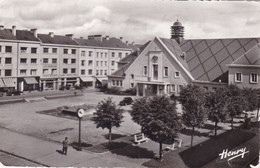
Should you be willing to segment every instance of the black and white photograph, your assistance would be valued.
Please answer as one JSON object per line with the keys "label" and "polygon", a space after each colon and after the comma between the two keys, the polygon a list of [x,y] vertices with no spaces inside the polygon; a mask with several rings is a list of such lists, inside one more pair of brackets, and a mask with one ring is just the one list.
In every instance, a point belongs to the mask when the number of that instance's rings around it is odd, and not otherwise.
{"label": "black and white photograph", "polygon": [[116,167],[129,168],[260,168],[259,158],[260,152],[260,33],[260,1],[223,0],[71,0],[0,0],[0,167],[85,167],[112,168]]}

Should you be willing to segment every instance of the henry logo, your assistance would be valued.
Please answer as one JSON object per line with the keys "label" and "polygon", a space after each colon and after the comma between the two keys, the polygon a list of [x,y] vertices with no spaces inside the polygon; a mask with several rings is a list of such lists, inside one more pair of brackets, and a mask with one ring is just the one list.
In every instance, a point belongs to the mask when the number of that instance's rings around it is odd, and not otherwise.
{"label": "henry logo", "polygon": [[216,160],[219,162],[227,161],[228,164],[231,168],[232,166],[232,161],[235,161],[236,158],[236,161],[243,159],[244,159],[246,154],[250,152],[248,151],[246,147],[242,147],[242,148],[231,150],[229,151],[228,149],[224,149],[220,154],[219,152],[219,158]]}

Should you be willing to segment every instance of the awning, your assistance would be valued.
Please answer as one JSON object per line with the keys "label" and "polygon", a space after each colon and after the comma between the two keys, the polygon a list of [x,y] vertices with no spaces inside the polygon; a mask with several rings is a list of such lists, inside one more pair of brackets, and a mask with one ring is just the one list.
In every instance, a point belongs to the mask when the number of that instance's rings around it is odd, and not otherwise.
{"label": "awning", "polygon": [[16,83],[15,85],[16,82],[16,79],[14,78],[2,78],[5,85],[5,87],[15,87]]}
{"label": "awning", "polygon": [[160,81],[136,81],[136,83],[141,84],[151,84],[162,85],[169,84],[171,83],[167,83]]}
{"label": "awning", "polygon": [[5,85],[1,77],[0,79],[0,87],[5,87]]}
{"label": "awning", "polygon": [[102,83],[102,81],[107,81],[108,79],[108,77],[96,77],[97,80]]}
{"label": "awning", "polygon": [[90,82],[91,81],[92,82],[93,81],[93,77],[89,76],[83,76],[85,77],[80,77],[80,79],[84,82]]}
{"label": "awning", "polygon": [[38,83],[35,77],[27,77],[29,78],[24,78],[25,82],[28,84],[38,84]]}

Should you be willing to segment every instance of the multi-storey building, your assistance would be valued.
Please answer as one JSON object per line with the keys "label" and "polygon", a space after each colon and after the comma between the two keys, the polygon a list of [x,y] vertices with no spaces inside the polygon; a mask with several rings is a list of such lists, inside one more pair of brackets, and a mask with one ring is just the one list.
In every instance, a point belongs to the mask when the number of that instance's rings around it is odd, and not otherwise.
{"label": "multi-storey building", "polygon": [[68,34],[64,36],[60,35],[54,35],[53,31],[48,34],[37,34],[37,29],[25,30],[16,30],[15,26],[11,29],[6,29],[2,26],[0,26],[0,90],[5,90],[8,88],[13,88],[21,91],[28,90],[35,90],[58,89],[62,86],[69,85],[76,85],[95,86],[100,85],[102,81],[107,80],[106,74],[107,75],[117,70],[117,62],[122,58],[131,53],[133,46],[123,42],[121,37],[120,39],[105,37],[105,38],[100,35],[89,36],[87,39],[82,38],[74,39],[72,34]]}

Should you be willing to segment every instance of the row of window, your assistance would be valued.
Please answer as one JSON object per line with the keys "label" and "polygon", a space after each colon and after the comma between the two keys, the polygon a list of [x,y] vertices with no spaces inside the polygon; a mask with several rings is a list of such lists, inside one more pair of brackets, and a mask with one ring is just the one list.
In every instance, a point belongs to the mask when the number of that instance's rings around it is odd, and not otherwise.
{"label": "row of window", "polygon": [[[100,76],[104,75],[107,75],[107,70],[96,70],[96,76],[102,75]],[[103,74],[103,72],[104,72],[104,73]]]}
{"label": "row of window", "polygon": [[[58,48],[50,48],[44,47],[43,49],[43,53],[47,53],[46,54],[48,53],[57,54]],[[69,49],[65,48],[64,50],[63,48],[63,54],[76,54],[76,49]],[[28,47],[20,47],[21,54],[22,53],[28,53]],[[31,52],[29,53],[33,54],[36,54],[38,49],[37,47],[31,47]]]}
{"label": "row of window", "polygon": [[[7,57],[5,58],[4,59],[4,64],[12,64],[12,58]],[[0,65],[2,63],[2,59],[0,57]]]}
{"label": "row of window", "polygon": [[120,86],[121,87],[123,82],[121,81],[123,80],[112,80],[112,86]]}
{"label": "row of window", "polygon": [[[169,77],[169,68],[168,67],[164,67],[163,72],[163,77]],[[147,76],[148,74],[148,68],[149,67],[145,66],[143,68],[143,76]],[[174,72],[174,76],[175,78],[179,78],[180,77],[180,73],[181,72],[178,71]],[[158,73],[158,69],[155,69],[154,67],[154,74],[157,73]]]}
{"label": "row of window", "polygon": [[[107,58],[107,52],[96,52],[96,57],[99,58]],[[124,53],[120,52],[119,51],[118,56],[121,60],[123,56],[123,54]],[[88,51],[88,55],[89,57],[93,56],[93,51]],[[81,51],[81,56],[86,56],[86,51]],[[116,52],[115,54],[115,52],[111,52],[111,57],[115,57]],[[125,58],[128,54],[129,53],[125,53]]]}
{"label": "row of window", "polygon": [[[86,70],[82,69],[81,71],[81,75],[86,75]],[[88,75],[92,75],[93,74],[93,70],[91,69],[88,70]]]}
{"label": "row of window", "polygon": [[[76,73],[76,69],[75,68],[71,68],[70,71],[71,75],[72,74]],[[68,74],[68,70],[70,69],[64,68],[63,69],[63,74]]]}
{"label": "row of window", "polygon": [[11,53],[12,53],[12,46],[0,46],[0,52]]}
{"label": "row of window", "polygon": [[[28,70],[30,73],[30,75],[36,75],[37,73],[37,69],[33,69],[29,70],[25,69],[21,69],[20,71],[20,75],[27,75]],[[42,73],[43,71],[43,75],[45,75],[50,74],[50,70],[48,69],[43,69]],[[51,69],[51,75],[57,75],[57,69]]]}
{"label": "row of window", "polygon": [[[6,69],[2,71],[4,71],[4,76],[12,76],[12,70],[10,69]],[[1,75],[1,69],[0,71],[0,77]]]}
{"label": "row of window", "polygon": [[[66,64],[68,64],[69,59],[65,58],[67,59],[63,59],[63,63]],[[76,63],[76,59],[71,59],[70,63],[73,64],[75,64]]]}
{"label": "row of window", "polygon": [[[258,74],[256,73],[251,73],[249,76],[249,83],[258,83]],[[235,81],[236,83],[240,83],[243,82],[243,74],[241,73],[235,73]]]}

